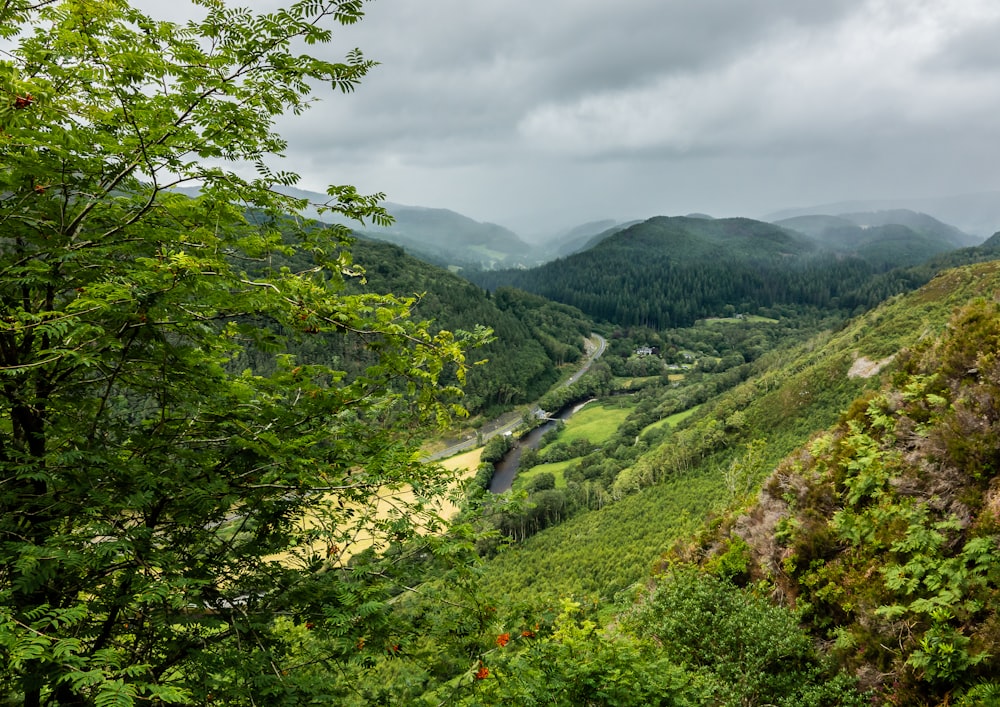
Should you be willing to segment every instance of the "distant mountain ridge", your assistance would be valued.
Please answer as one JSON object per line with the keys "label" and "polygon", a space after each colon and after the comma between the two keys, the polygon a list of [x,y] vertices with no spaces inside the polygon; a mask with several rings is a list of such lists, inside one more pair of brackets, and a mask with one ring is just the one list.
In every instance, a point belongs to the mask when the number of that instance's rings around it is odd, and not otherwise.
{"label": "distant mountain ridge", "polygon": [[591,248],[531,269],[470,273],[470,279],[489,289],[501,286],[517,287],[578,308],[592,316],[623,326],[677,327],[730,310],[767,316],[786,309],[849,313],[872,306],[891,294],[908,289],[930,274],[921,272],[902,277],[887,277],[894,269],[912,267],[957,250],[950,239],[955,235],[944,223],[938,227],[923,219],[910,220],[924,232],[896,223],[863,228],[845,218],[817,217],[795,222],[806,233],[780,225],[745,218],[713,219],[682,217],[655,217],[608,235]]}
{"label": "distant mountain ridge", "polygon": [[969,236],[969,240],[960,244],[964,246],[979,244],[986,238],[1000,229],[1000,191],[985,191],[976,193],[937,197],[847,201],[779,210],[762,216],[762,220],[775,222],[799,216],[814,215],[846,215],[886,211],[907,210],[931,216],[940,221],[952,225]]}
{"label": "distant mountain ridge", "polygon": [[915,265],[943,252],[964,246],[973,238],[956,228],[927,215],[907,210],[852,213],[834,216],[817,214],[792,217],[774,222],[778,226],[799,232],[813,240],[822,248],[863,258],[872,262],[883,262],[894,266]]}
{"label": "distant mountain ridge", "polygon": [[[386,227],[369,224],[362,228],[355,222],[329,214],[320,215],[316,209],[306,208],[303,213],[307,216],[329,222],[341,223],[370,238],[390,242],[400,246],[416,257],[443,267],[469,267],[490,269],[495,267],[519,265],[529,259],[533,248],[512,231],[500,225],[478,221],[448,209],[406,205],[386,201],[383,205],[395,222]],[[323,194],[283,186],[282,191],[291,196],[306,199],[313,203],[325,203],[329,198]]]}

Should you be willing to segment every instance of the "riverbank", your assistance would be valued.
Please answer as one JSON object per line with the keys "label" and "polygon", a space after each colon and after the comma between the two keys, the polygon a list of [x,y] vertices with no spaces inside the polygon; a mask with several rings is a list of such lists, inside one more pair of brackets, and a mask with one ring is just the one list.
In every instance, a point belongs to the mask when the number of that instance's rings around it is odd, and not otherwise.
{"label": "riverbank", "polygon": [[[500,434],[511,433],[520,424],[526,414],[539,415],[540,409],[535,405],[518,408],[486,422],[476,430],[469,430],[455,439],[434,441],[425,446],[424,457],[427,461],[441,460],[483,445],[491,438]],[[556,389],[568,386],[576,382],[606,350],[607,342],[600,334],[592,333],[591,337],[584,340],[585,354],[583,364],[574,372],[555,386]]]}

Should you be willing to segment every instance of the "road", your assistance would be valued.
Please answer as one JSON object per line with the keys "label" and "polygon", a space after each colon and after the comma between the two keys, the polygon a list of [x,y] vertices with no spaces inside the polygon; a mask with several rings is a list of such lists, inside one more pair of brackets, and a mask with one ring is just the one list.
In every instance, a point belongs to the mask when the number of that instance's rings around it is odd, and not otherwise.
{"label": "road", "polygon": [[[427,456],[424,460],[431,461],[446,458],[479,446],[495,436],[512,432],[521,423],[523,415],[515,412],[503,416],[483,425],[477,435],[472,436],[461,442]],[[607,346],[606,340],[598,334],[592,333],[591,338],[585,340],[586,353],[584,362],[578,370],[559,386],[564,387],[575,383],[582,375],[588,371],[592,363],[603,354]],[[537,416],[541,414],[542,410],[536,406],[531,409],[532,414]]]}

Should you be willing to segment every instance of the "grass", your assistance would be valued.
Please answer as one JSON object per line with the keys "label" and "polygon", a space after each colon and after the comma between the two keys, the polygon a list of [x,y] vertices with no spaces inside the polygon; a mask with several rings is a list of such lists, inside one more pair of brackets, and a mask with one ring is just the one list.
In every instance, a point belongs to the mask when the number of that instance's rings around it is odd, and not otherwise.
{"label": "grass", "polygon": [[702,325],[709,325],[719,323],[778,323],[779,320],[757,315],[744,315],[741,317],[712,317],[698,320],[697,324]]}
{"label": "grass", "polygon": [[595,403],[590,403],[566,421],[566,427],[560,434],[558,438],[559,442],[569,443],[578,439],[586,439],[594,444],[601,444],[614,435],[618,428],[628,416],[634,406],[633,401],[606,401]]}
{"label": "grass", "polygon": [[580,460],[577,458],[568,460],[557,462],[537,465],[530,469],[518,472],[515,478],[515,486],[520,487],[526,484],[534,477],[542,473],[552,473],[555,478],[555,488],[566,488],[566,482],[564,472],[571,465]]}

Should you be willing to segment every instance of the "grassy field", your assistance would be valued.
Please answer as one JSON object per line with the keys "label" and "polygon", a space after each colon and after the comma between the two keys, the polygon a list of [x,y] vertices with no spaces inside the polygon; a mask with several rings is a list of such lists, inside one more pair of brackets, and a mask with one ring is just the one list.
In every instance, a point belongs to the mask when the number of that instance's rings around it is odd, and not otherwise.
{"label": "grassy field", "polygon": [[580,459],[575,457],[574,459],[558,462],[537,465],[527,470],[518,472],[514,484],[515,488],[519,488],[529,482],[531,479],[539,474],[548,472],[554,475],[556,488],[566,488],[566,482],[564,474],[565,469]]}
{"label": "grassy field", "polygon": [[634,407],[634,403],[630,400],[622,399],[618,400],[590,403],[566,421],[566,428],[559,434],[558,441],[567,443],[580,439],[586,439],[595,444],[601,444],[612,436]]}
{"label": "grassy field", "polygon": [[779,320],[757,315],[742,315],[738,317],[715,317],[698,320],[696,325],[705,325],[733,323],[742,323],[746,322],[753,323],[778,323]]}

